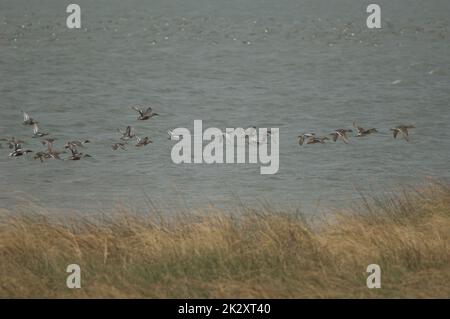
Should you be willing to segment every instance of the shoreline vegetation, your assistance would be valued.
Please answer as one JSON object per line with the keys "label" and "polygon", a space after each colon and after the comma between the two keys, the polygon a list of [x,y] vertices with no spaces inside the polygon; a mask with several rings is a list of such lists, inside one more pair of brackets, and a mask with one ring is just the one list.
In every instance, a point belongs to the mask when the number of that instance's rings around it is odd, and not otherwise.
{"label": "shoreline vegetation", "polygon": [[[277,211],[268,207],[240,209],[239,213],[212,208],[201,212],[185,213],[168,219],[159,211],[139,215],[127,210],[119,211],[112,216],[103,214],[79,217],[56,217],[34,211],[14,211],[0,210],[0,298],[337,298],[450,298],[450,184],[436,182],[423,188],[405,188],[387,197],[365,198],[351,209],[339,211],[309,220],[300,214]],[[77,263],[81,268],[81,289],[68,289],[66,266]],[[381,268],[381,289],[368,289],[366,267],[371,264],[378,264]]]}

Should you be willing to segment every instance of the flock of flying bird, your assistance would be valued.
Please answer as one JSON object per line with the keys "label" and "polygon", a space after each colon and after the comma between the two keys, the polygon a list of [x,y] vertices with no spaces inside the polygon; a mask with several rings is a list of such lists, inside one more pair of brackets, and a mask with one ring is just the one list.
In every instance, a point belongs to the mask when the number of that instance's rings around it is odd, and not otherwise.
{"label": "flock of flying bird", "polygon": [[[54,149],[53,144],[56,140],[55,138],[47,137],[50,133],[41,131],[38,126],[38,122],[29,116],[26,112],[22,111],[23,117],[23,124],[29,126],[33,126],[33,138],[42,138],[41,143],[48,149],[36,153],[33,159],[38,159],[42,162],[46,159],[62,159],[60,155],[67,152],[67,148],[71,153],[65,160],[79,160],[86,157],[91,157],[90,155],[80,152],[78,148],[83,148],[85,144],[90,143],[90,140],[74,140],[65,143],[63,151],[58,151]],[[116,150],[120,149],[125,150],[128,144],[132,139],[136,139],[135,147],[142,147],[153,142],[148,136],[142,138],[137,136],[133,131],[132,126],[127,126],[125,130],[117,129],[122,136],[119,141],[111,145],[112,150]],[[12,151],[8,156],[15,157],[25,155],[34,151],[22,148],[23,141],[12,137],[8,139],[0,139],[0,141],[6,141],[6,143]],[[298,136],[298,141],[299,145],[308,144],[324,144],[326,140],[331,139],[327,136],[319,136],[312,132],[303,134]],[[338,129],[328,134],[334,142],[341,140],[346,144],[349,142],[347,133],[353,132],[353,129]],[[406,141],[409,141],[409,130],[416,127],[413,125],[401,125],[390,129],[395,139],[400,133]],[[152,108],[142,109],[135,107],[131,108],[139,113],[137,120],[147,120],[159,114],[152,111]],[[365,129],[353,122],[357,137],[366,136],[379,131],[375,128]],[[179,140],[181,137],[176,135],[169,129],[168,134],[170,140]],[[249,142],[254,140],[258,142],[257,136],[249,137]],[[224,137],[228,138],[225,132]],[[271,135],[269,130],[268,135]]]}
{"label": "flock of flying bird", "polygon": [[[298,136],[298,141],[299,145],[308,144],[318,144],[316,143],[324,144],[325,140],[329,140],[329,136],[318,136],[314,133],[305,133]],[[409,130],[416,127],[413,125],[400,125],[389,130],[393,132],[393,137],[396,138],[399,134],[402,135],[405,140],[409,142]],[[337,129],[329,134],[334,142],[335,142],[339,139],[347,144],[349,141],[347,133],[353,132],[353,129]],[[375,128],[365,129],[362,127],[357,125],[354,121],[353,125],[356,130],[356,137],[361,137],[369,135],[373,133],[377,133],[379,131]]]}
{"label": "flock of flying bird", "polygon": [[[34,155],[34,159],[38,159],[42,162],[46,159],[62,159],[60,155],[67,153],[67,148],[70,152],[70,155],[65,160],[79,160],[86,157],[91,157],[90,155],[80,152],[78,148],[83,148],[85,144],[91,143],[89,140],[75,140],[66,142],[64,146],[64,150],[60,151],[55,150],[53,144],[56,140],[56,138],[47,137],[51,134],[41,131],[38,126],[38,122],[27,113],[21,110],[23,117],[23,123],[24,125],[33,127],[33,138],[42,138],[41,143],[48,148],[43,151],[39,151]],[[125,150],[128,142],[134,138],[136,138],[136,147],[141,147],[152,143],[149,137],[138,137],[133,132],[131,126],[127,126],[125,130],[118,130],[122,136],[120,138],[121,141],[110,145],[113,150],[121,149]],[[11,157],[19,157],[33,152],[32,150],[24,149],[22,145],[24,141],[13,137],[0,139],[0,141],[6,141],[6,143],[12,151],[9,155]],[[145,111],[136,107],[131,107],[139,113],[138,120],[147,120],[159,114],[153,112],[151,107],[148,107]],[[171,134],[169,130],[169,139]]]}

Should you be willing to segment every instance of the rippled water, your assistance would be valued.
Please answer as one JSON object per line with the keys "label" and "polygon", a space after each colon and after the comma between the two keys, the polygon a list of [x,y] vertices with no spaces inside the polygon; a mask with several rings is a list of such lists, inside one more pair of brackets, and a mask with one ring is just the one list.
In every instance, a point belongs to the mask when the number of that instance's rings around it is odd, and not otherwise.
{"label": "rippled water", "polygon": [[[359,198],[359,191],[377,193],[403,183],[418,183],[427,177],[450,178],[450,90],[449,1],[378,1],[382,8],[382,30],[370,30],[365,27],[367,1],[290,1],[243,1],[77,1],[82,9],[82,30],[68,30],[65,25],[65,3],[60,1],[2,1],[0,5],[0,136],[7,137],[12,135],[26,140],[26,146],[36,151],[42,148],[36,139],[31,139],[31,129],[21,125],[20,109],[25,109],[40,122],[42,130],[51,132],[60,147],[65,140],[89,138],[92,142],[86,150],[93,158],[80,161],[48,161],[44,163],[29,158],[9,158],[6,146],[0,149],[0,207],[10,208],[32,198],[50,209],[87,209],[112,206],[122,201],[144,208],[149,199],[162,205],[177,206],[234,205],[238,198],[246,204],[266,200],[274,204],[301,208],[307,211],[343,205],[350,199]],[[259,165],[174,165],[170,157],[172,142],[167,139],[166,129],[177,127],[193,128],[193,119],[202,119],[205,127],[280,127],[280,169],[277,175],[259,175]],[[353,138],[349,144],[332,143],[299,147],[295,136],[311,130],[325,134],[336,128],[351,126],[354,119],[364,126],[380,128],[379,134],[359,139]],[[109,145],[118,139],[117,128],[132,124],[140,134],[150,136],[155,142],[145,148],[113,152]],[[410,143],[393,139],[388,128],[401,123],[416,124]],[[149,121],[138,122],[130,106],[151,104],[160,116]]]}

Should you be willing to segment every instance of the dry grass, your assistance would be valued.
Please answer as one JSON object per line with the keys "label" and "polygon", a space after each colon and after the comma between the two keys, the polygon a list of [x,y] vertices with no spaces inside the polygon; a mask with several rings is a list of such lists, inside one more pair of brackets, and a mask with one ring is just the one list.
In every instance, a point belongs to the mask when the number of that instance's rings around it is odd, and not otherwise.
{"label": "dry grass", "polygon": [[[450,186],[436,184],[419,191],[411,190],[391,198],[366,200],[362,206],[355,210],[337,213],[312,223],[297,214],[275,212],[271,209],[246,210],[237,214],[212,209],[203,213],[194,213],[166,220],[156,213],[138,216],[130,212],[117,213],[112,217],[79,217],[70,219],[54,218],[38,213],[0,212],[0,298],[18,297],[59,298],[97,297],[128,298],[141,297],[160,298],[371,298],[450,297],[450,234]],[[66,266],[73,263],[80,264],[82,271],[82,289],[68,289],[66,285]],[[382,271],[382,289],[368,289],[366,285],[366,266],[373,263],[380,264]]]}

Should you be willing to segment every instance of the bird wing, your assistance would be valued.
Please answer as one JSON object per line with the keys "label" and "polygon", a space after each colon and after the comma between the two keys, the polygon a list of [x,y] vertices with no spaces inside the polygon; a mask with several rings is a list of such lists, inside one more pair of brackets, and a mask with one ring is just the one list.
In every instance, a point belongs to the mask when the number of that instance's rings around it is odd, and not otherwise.
{"label": "bird wing", "polygon": [[329,134],[333,136],[333,141],[336,142],[338,137],[338,133],[336,132]]}
{"label": "bird wing", "polygon": [[145,110],[144,114],[141,115],[150,115],[152,112],[152,108],[150,107],[148,107],[146,111]]}
{"label": "bird wing", "polygon": [[357,129],[358,133],[361,133],[365,131],[364,128],[361,127],[357,125],[355,121],[353,121],[353,127],[355,127]]}
{"label": "bird wing", "polygon": [[303,145],[305,138],[304,136],[300,136],[299,139],[299,144],[302,145]]}
{"label": "bird wing", "polygon": [[409,141],[409,135],[408,130],[407,128],[403,128],[400,130],[402,134],[406,141]]}
{"label": "bird wing", "polygon": [[348,143],[348,137],[345,131],[344,131],[341,133],[341,137],[345,143]]}
{"label": "bird wing", "polygon": [[348,143],[348,139],[347,139],[345,131],[338,131],[336,135],[336,140],[338,137],[342,137],[340,138],[344,141],[343,142],[347,144]]}
{"label": "bird wing", "polygon": [[29,120],[30,118],[28,114],[26,112],[22,111],[23,117],[24,122]]}
{"label": "bird wing", "polygon": [[143,111],[142,110],[138,108],[133,106],[132,109],[136,111],[142,116],[143,115]]}
{"label": "bird wing", "polygon": [[398,134],[398,130],[396,129],[392,129],[394,138],[396,138]]}
{"label": "bird wing", "polygon": [[406,136],[407,136],[409,135],[408,131],[409,130],[405,127],[401,129],[401,132]]}
{"label": "bird wing", "polygon": [[38,124],[34,124],[33,127],[33,132],[35,135],[38,134],[39,130],[38,126],[36,125]]}

